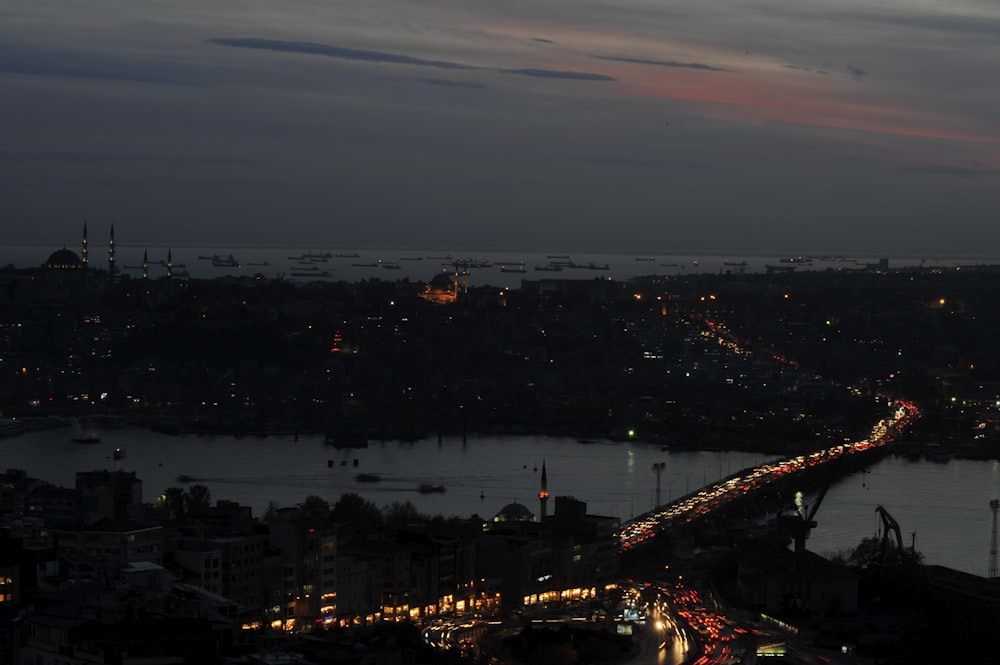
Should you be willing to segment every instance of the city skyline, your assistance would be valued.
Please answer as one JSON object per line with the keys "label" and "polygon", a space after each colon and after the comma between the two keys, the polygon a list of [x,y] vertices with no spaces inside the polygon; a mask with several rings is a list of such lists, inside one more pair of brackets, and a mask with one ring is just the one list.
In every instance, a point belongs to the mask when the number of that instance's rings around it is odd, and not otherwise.
{"label": "city skyline", "polygon": [[434,2],[418,6],[382,0],[361,5],[309,2],[135,5],[113,1],[82,7],[59,1],[6,8],[0,26],[0,82],[10,134],[0,150],[7,242],[72,243],[82,223],[128,227],[132,242],[169,245],[229,242],[547,249],[804,251],[974,254],[1000,238],[991,223],[997,201],[996,75],[991,66],[1000,11],[985,3],[965,0],[942,9],[907,0],[881,6],[823,2],[793,9],[769,0],[747,8],[688,2],[665,7],[648,2],[568,4]]}

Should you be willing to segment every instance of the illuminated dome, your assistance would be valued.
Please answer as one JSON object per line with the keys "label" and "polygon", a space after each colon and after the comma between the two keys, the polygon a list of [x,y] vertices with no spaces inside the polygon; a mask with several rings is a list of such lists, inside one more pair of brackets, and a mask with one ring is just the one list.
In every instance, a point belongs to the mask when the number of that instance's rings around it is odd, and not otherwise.
{"label": "illuminated dome", "polygon": [[534,516],[526,506],[518,503],[511,503],[502,508],[500,512],[494,517],[494,522],[533,522]]}
{"label": "illuminated dome", "polygon": [[64,269],[71,268],[82,268],[83,264],[79,256],[74,252],[66,248],[62,248],[52,253],[44,264],[46,268]]}
{"label": "illuminated dome", "polygon": [[430,286],[435,289],[448,289],[453,285],[454,279],[452,275],[447,272],[438,272],[430,281]]}

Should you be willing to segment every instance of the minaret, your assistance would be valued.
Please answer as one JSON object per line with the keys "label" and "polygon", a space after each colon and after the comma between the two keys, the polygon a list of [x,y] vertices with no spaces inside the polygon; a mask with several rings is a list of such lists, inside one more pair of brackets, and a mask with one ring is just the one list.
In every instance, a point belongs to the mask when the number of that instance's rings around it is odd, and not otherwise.
{"label": "minaret", "polygon": [[547,500],[549,496],[549,493],[547,489],[547,478],[545,461],[543,459],[543,464],[541,478],[541,486],[538,495],[540,503],[540,516],[539,521],[543,523],[547,515]]}
{"label": "minaret", "polygon": [[109,275],[112,280],[115,274],[115,264],[116,260],[115,253],[115,244],[114,227],[112,223],[110,231],[110,236],[108,248],[108,257]]}
{"label": "minaret", "polygon": [[87,225],[85,220],[83,227],[83,231],[81,253],[81,261],[85,268],[88,264],[88,248]]}
{"label": "minaret", "polygon": [[171,251],[168,247],[167,268],[167,277],[168,279],[172,278],[172,260]]}
{"label": "minaret", "polygon": [[148,252],[144,249],[144,254],[142,266],[143,270],[143,279],[148,281],[149,275]]}

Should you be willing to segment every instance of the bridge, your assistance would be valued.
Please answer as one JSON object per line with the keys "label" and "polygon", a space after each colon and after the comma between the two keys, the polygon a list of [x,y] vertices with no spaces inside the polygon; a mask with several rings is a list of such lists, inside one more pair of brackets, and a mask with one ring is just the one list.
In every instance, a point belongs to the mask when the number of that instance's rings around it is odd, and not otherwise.
{"label": "bridge", "polygon": [[619,544],[622,550],[629,550],[652,542],[661,534],[717,514],[748,498],[759,497],[769,491],[785,485],[792,480],[804,480],[807,475],[828,472],[834,467],[843,467],[852,461],[862,467],[871,461],[874,453],[883,450],[897,439],[899,434],[909,427],[919,415],[919,410],[913,403],[901,400],[889,400],[890,415],[875,424],[868,437],[807,454],[763,464],[740,471],[718,482],[624,523],[619,532]]}

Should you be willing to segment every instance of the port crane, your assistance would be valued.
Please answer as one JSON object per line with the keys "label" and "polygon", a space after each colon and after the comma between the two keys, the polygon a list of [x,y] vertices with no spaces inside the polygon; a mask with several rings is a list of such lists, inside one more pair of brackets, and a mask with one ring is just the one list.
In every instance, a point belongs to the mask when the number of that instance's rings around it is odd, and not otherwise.
{"label": "port crane", "polygon": [[800,491],[796,492],[794,498],[795,510],[794,514],[783,516],[781,520],[786,528],[791,534],[794,545],[794,552],[800,552],[805,551],[805,543],[811,529],[817,526],[815,515],[829,488],[829,484],[825,484],[811,505],[804,502],[804,494]]}
{"label": "port crane", "polygon": [[897,522],[882,505],[876,506],[876,512],[880,515],[883,526],[883,531],[881,541],[879,560],[880,563],[884,562],[888,543],[889,533],[892,530],[896,543],[899,553],[903,553],[903,546],[900,528]]}

